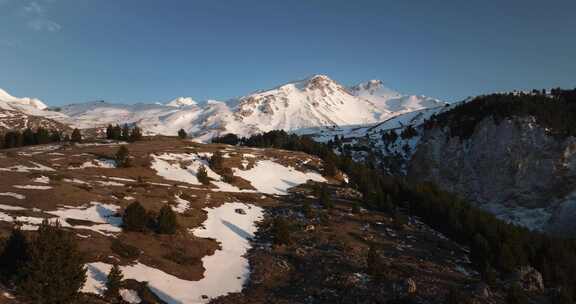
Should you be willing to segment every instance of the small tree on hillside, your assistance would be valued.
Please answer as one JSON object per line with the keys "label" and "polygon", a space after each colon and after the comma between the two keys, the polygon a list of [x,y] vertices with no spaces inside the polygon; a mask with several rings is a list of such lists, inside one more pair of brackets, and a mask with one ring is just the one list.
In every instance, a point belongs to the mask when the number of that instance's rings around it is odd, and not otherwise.
{"label": "small tree on hillside", "polygon": [[28,252],[29,259],[18,276],[17,291],[22,297],[32,303],[52,304],[73,303],[78,300],[79,292],[86,280],[86,270],[82,256],[78,250],[76,242],[72,234],[62,229],[58,223],[51,225],[46,219],[39,227],[37,235],[30,244]]}
{"label": "small tree on hillside", "polygon": [[184,129],[180,129],[178,132],[178,136],[180,139],[184,139],[187,138],[187,133]]}
{"label": "small tree on hillside", "polygon": [[210,184],[210,179],[208,176],[207,170],[205,166],[201,165],[198,170],[196,177],[197,177],[198,181],[204,185],[206,185]]}
{"label": "small tree on hillside", "polygon": [[77,129],[74,129],[71,135],[70,140],[70,141],[74,143],[78,143],[82,142],[82,135],[79,129],[75,128]]}
{"label": "small tree on hillside", "polygon": [[123,216],[123,226],[125,230],[129,231],[140,232],[145,232],[146,228],[149,221],[148,219],[148,215],[144,207],[138,202],[132,202],[125,210]]}
{"label": "small tree on hillside", "polygon": [[20,273],[23,267],[29,261],[28,253],[29,247],[29,243],[18,225],[13,228],[10,236],[5,244],[2,252],[0,255],[0,272],[4,281],[7,282],[11,281],[16,275]]}
{"label": "small tree on hillside", "polygon": [[176,233],[177,227],[177,218],[175,213],[170,206],[164,205],[161,209],[157,218],[157,232],[161,234],[172,234]]}
{"label": "small tree on hillside", "polygon": [[124,124],[121,130],[121,139],[124,140],[129,140],[130,134],[130,129],[128,125],[129,124]]}
{"label": "small tree on hillside", "polygon": [[142,139],[142,131],[138,126],[134,126],[131,131],[128,141],[133,142],[138,141]]}
{"label": "small tree on hillside", "polygon": [[216,171],[214,172],[222,173],[223,171],[223,156],[222,152],[218,151],[215,151],[210,159],[209,164],[212,170]]}
{"label": "small tree on hillside", "polygon": [[115,159],[117,166],[118,167],[125,168],[130,167],[130,154],[127,148],[123,145],[118,149],[118,150],[115,155]]}
{"label": "small tree on hillside", "polygon": [[107,277],[106,285],[106,289],[104,293],[104,297],[113,303],[117,303],[120,298],[120,294],[119,292],[122,284],[123,276],[118,264],[114,264],[109,273]]}

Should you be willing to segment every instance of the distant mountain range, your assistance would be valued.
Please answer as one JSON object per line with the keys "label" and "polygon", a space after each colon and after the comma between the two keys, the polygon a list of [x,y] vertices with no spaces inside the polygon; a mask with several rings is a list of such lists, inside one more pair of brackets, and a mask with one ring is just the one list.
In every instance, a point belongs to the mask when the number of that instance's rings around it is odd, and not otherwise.
{"label": "distant mountain range", "polygon": [[378,123],[396,115],[426,108],[431,108],[446,105],[443,101],[425,96],[405,95],[385,87],[381,81],[373,80],[350,87],[346,87],[324,75],[315,75],[306,79],[287,83],[272,89],[258,91],[248,95],[226,101],[217,101],[211,100],[200,103],[189,97],[180,97],[166,103],[144,104],[115,104],[101,101],[73,104],[55,108],[48,108],[42,101],[32,98],[16,98],[0,90],[0,109],[19,111],[25,114],[42,117],[83,129],[100,128],[110,124],[136,123],[148,134],[175,135],[179,129],[184,129],[192,136],[201,140],[206,140],[214,136],[229,133],[247,135],[276,129],[295,130],[318,127],[360,125]]}

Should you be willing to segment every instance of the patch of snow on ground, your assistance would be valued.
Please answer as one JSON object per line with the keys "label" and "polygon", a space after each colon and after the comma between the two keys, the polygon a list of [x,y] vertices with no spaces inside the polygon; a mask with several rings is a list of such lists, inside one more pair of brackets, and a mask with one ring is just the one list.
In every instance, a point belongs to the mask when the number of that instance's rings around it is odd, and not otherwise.
{"label": "patch of snow on ground", "polygon": [[6,205],[4,204],[0,204],[0,210],[7,210],[18,211],[25,210],[27,209],[22,207],[16,206]]}
{"label": "patch of snow on ground", "polygon": [[261,160],[256,163],[254,167],[248,170],[244,170],[234,169],[234,174],[248,180],[257,191],[262,193],[283,195],[287,194],[287,190],[292,187],[305,183],[309,180],[321,182],[326,182],[325,178],[319,174],[314,172],[309,172],[305,173],[297,170],[291,167],[287,167],[269,160]]}
{"label": "patch of snow on ground", "polygon": [[[204,227],[192,230],[195,236],[215,239],[220,243],[221,249],[217,250],[214,255],[204,257],[202,261],[205,269],[204,278],[198,281],[191,281],[183,280],[141,263],[120,267],[126,279],[134,279],[140,281],[147,281],[150,288],[159,298],[170,304],[208,303],[213,298],[235,292],[240,292],[249,275],[249,262],[244,256],[250,247],[249,239],[253,236],[257,229],[255,223],[262,219],[263,213],[260,207],[238,203],[227,203],[219,207],[205,209],[208,213],[208,218],[204,223]],[[88,275],[86,283],[82,290],[84,292],[102,294],[105,287],[106,277],[112,266],[103,262],[87,263]],[[240,208],[244,209],[246,214],[239,214],[234,211]]]}
{"label": "patch of snow on ground", "polygon": [[49,184],[50,180],[50,178],[46,176],[42,176],[35,178],[33,181],[33,182],[38,183]]}
{"label": "patch of snow on ground", "polygon": [[68,169],[75,169],[94,168],[116,168],[117,166],[116,161],[111,159],[95,159],[93,160],[87,161],[77,167],[71,167]]}
{"label": "patch of snow on ground", "polygon": [[176,212],[180,213],[184,213],[190,206],[190,202],[181,198],[179,195],[175,195],[175,201],[177,205],[176,206],[172,206],[172,209]]}
{"label": "patch of snow on ground", "polygon": [[111,204],[105,204],[96,202],[92,202],[87,208],[86,206],[74,207],[67,206],[54,211],[49,211],[45,213],[57,216],[61,219],[63,226],[67,219],[71,219],[89,221],[95,223],[95,225],[88,226],[80,225],[73,226],[73,228],[82,229],[89,229],[104,234],[107,232],[121,232],[121,227],[122,221],[121,217],[115,215],[120,208],[119,206]]}
{"label": "patch of snow on ground", "polygon": [[3,192],[5,193],[0,193],[0,196],[6,196],[13,197],[13,198],[21,200],[26,198],[25,196],[17,193],[9,192]]}
{"label": "patch of snow on ground", "polygon": [[25,173],[33,171],[45,171],[50,172],[55,171],[55,170],[51,168],[35,162],[30,162],[35,165],[35,167],[31,167],[22,165],[16,165],[11,167],[5,168],[0,168],[0,171],[12,172],[16,172]]}
{"label": "patch of snow on ground", "polygon": [[123,300],[129,303],[134,304],[141,303],[142,301],[138,294],[135,290],[127,289],[120,289],[119,293]]}
{"label": "patch of snow on ground", "polygon": [[51,186],[47,186],[29,185],[14,185],[13,187],[20,189],[38,190],[48,190],[53,188]]}

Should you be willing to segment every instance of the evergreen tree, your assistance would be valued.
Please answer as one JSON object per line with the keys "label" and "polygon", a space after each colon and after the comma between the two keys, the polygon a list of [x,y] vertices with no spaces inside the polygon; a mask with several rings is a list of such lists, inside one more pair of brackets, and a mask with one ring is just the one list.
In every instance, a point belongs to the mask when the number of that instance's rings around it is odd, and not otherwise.
{"label": "evergreen tree", "polygon": [[187,138],[187,133],[184,129],[180,129],[178,132],[178,136],[180,139],[184,139]]}
{"label": "evergreen tree", "polygon": [[134,126],[131,131],[128,141],[133,142],[138,141],[142,139],[142,133],[141,129],[137,126]]}
{"label": "evergreen tree", "polygon": [[49,131],[43,128],[38,128],[36,131],[35,135],[34,133],[35,141],[34,139],[35,144],[46,144],[50,142],[50,136]]}
{"label": "evergreen tree", "polygon": [[118,264],[114,264],[109,273],[108,274],[106,284],[106,289],[104,293],[104,297],[113,303],[117,303],[120,299],[120,294],[119,292],[122,284],[123,276]]}
{"label": "evergreen tree", "polygon": [[126,168],[130,167],[131,163],[130,162],[130,154],[128,150],[125,145],[121,145],[115,155],[115,159],[117,166],[118,167],[122,168]]}
{"label": "evergreen tree", "polygon": [[31,128],[27,128],[23,131],[22,136],[22,140],[23,140],[22,144],[25,146],[32,145],[36,144],[34,133]]}
{"label": "evergreen tree", "polygon": [[0,255],[0,272],[4,281],[8,282],[21,272],[23,267],[28,261],[29,257],[28,256],[29,244],[26,238],[22,232],[19,226],[13,228],[10,236],[5,244],[2,252]]}
{"label": "evergreen tree", "polygon": [[57,130],[53,130],[50,135],[50,141],[53,142],[61,142],[62,140],[62,134]]}
{"label": "evergreen tree", "polygon": [[121,130],[121,134],[120,138],[123,140],[129,140],[130,134],[130,129],[128,125],[129,124],[124,124],[124,125]]}
{"label": "evergreen tree", "polygon": [[208,176],[207,170],[205,166],[201,165],[198,170],[196,177],[197,177],[198,181],[204,185],[209,185],[210,183],[210,179]]}
{"label": "evergreen tree", "polygon": [[170,206],[164,205],[161,209],[157,218],[157,232],[161,234],[172,234],[176,233],[177,227],[177,218],[175,213]]}
{"label": "evergreen tree", "polygon": [[112,125],[110,123],[107,127],[106,132],[106,138],[110,140],[110,139],[114,139],[113,134],[114,130]]}
{"label": "evergreen tree", "polygon": [[148,214],[142,205],[138,202],[132,202],[125,210],[123,216],[123,225],[124,229],[128,231],[141,232],[145,232],[149,221]]}
{"label": "evergreen tree", "polygon": [[28,252],[29,259],[18,276],[17,291],[22,297],[33,303],[46,304],[52,304],[73,303],[78,299],[79,291],[83,286],[86,280],[86,271],[83,261],[82,256],[77,249],[77,245],[73,236],[62,229],[58,223],[51,225],[46,219],[40,226],[36,236],[30,244]]}
{"label": "evergreen tree", "polygon": [[112,129],[112,138],[110,139],[117,140],[121,140],[122,138],[122,129],[119,125],[115,125]]}
{"label": "evergreen tree", "polygon": [[72,133],[70,139],[71,142],[74,143],[78,143],[82,142],[82,135],[79,129],[75,128]]}
{"label": "evergreen tree", "polygon": [[221,151],[215,151],[209,161],[210,168],[214,171],[218,173],[222,173],[223,171],[224,166],[223,165],[223,155]]}

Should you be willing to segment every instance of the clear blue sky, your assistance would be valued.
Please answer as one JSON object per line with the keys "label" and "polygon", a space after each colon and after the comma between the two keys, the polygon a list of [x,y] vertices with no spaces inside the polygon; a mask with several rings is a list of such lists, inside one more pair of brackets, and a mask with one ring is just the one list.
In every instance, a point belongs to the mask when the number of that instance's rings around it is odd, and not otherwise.
{"label": "clear blue sky", "polygon": [[390,87],[405,93],[422,94],[452,100],[491,91],[576,85],[576,1],[494,0],[473,1],[297,0],[230,0],[226,1],[192,0],[0,0],[0,86],[15,95],[38,97],[52,105],[101,99],[117,102],[143,102],[164,101],[179,96],[191,96],[198,100],[209,98],[222,100],[318,73],[326,74],[346,85],[370,79],[381,79]]}

